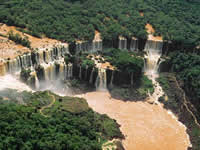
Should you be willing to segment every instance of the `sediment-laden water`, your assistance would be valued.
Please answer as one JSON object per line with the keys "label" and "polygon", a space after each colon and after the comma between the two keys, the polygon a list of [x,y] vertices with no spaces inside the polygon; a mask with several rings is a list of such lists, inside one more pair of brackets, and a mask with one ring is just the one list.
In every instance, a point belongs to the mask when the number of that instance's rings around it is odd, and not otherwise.
{"label": "sediment-laden water", "polygon": [[116,120],[121,126],[121,130],[125,137],[123,144],[126,150],[186,150],[190,143],[188,136],[186,132],[186,128],[177,121],[176,117],[172,117],[172,116],[169,112],[159,105],[153,105],[146,102],[126,102],[119,100],[111,98],[110,94],[107,92],[92,92],[81,96],[85,98],[90,106],[96,111],[102,114],[106,114],[110,117]]}
{"label": "sediment-laden water", "polygon": [[[98,69],[99,69],[96,84],[96,88],[98,92],[92,92],[84,94],[78,96],[85,98],[91,108],[98,112],[102,114],[106,114],[110,117],[116,120],[121,126],[121,131],[126,136],[125,140],[123,140],[123,144],[126,150],[186,150],[190,143],[188,136],[186,132],[186,127],[180,123],[174,115],[163,108],[161,104],[158,102],[158,98],[164,94],[158,82],[156,82],[156,77],[159,75],[157,71],[158,70],[160,55],[161,57],[162,43],[160,42],[148,41],[145,47],[146,54],[146,64],[144,68],[144,72],[152,81],[155,87],[155,92],[150,96],[149,101],[153,103],[152,105],[147,102],[126,102],[112,98],[106,89],[106,71],[102,67],[97,65]],[[45,74],[45,78],[47,82],[42,83],[40,80],[40,87],[43,83],[45,87],[38,90],[51,90],[59,94],[65,95],[69,95],[70,91],[67,85],[65,87],[62,83],[63,79],[72,77],[72,66],[64,66],[64,64],[59,67],[59,76],[60,80],[55,77],[55,69],[51,66],[45,64],[44,67]],[[10,75],[5,75],[7,76],[0,77],[0,90],[7,88],[18,89],[16,90],[23,91],[23,90],[32,91],[29,87],[21,82],[15,77]],[[48,55],[45,55],[45,61],[48,63],[49,59]],[[39,59],[40,60],[44,64],[44,60]],[[39,81],[36,79],[37,86]],[[81,67],[80,69],[80,76],[81,74]],[[121,47],[127,47],[121,45]],[[42,56],[38,58],[44,58]],[[36,76],[36,73],[33,74]]]}
{"label": "sediment-laden water", "polygon": [[[154,85],[154,93],[149,95],[148,102],[126,102],[112,98],[108,92],[106,92],[106,87],[102,86],[104,84],[99,84],[99,87],[105,89],[97,92],[93,92],[85,94],[80,96],[85,98],[90,106],[96,111],[102,114],[106,114],[110,117],[117,120],[117,121],[121,126],[121,131],[126,137],[123,143],[126,150],[186,150],[190,146],[190,142],[188,136],[186,132],[186,127],[176,120],[178,119],[170,112],[163,108],[161,104],[158,101],[159,97],[164,94],[162,88],[156,80],[159,75],[158,72],[159,62],[162,52],[162,42],[147,41],[145,48],[146,54],[146,59],[144,68],[144,72],[152,82]],[[106,79],[106,77],[103,78],[103,73],[98,73],[100,83],[103,83],[103,79]],[[152,104],[148,103],[151,102]]]}

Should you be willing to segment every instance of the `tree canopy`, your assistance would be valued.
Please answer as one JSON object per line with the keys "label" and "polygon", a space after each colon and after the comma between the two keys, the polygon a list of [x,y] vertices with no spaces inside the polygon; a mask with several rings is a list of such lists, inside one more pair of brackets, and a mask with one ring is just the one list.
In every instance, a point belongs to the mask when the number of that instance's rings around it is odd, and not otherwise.
{"label": "tree canopy", "polygon": [[0,20],[4,23],[25,28],[25,30],[29,30],[31,34],[39,36],[39,35],[44,34],[48,37],[70,42],[77,40],[92,40],[94,36],[94,31],[96,30],[100,31],[104,39],[110,39],[115,38],[120,35],[127,37],[131,37],[133,36],[144,39],[148,37],[144,26],[148,23],[152,24],[155,29],[155,35],[162,35],[164,39],[183,43],[186,45],[200,45],[200,40],[199,36],[200,32],[199,24],[200,26],[200,2],[196,0],[191,1],[187,0],[159,0],[161,1],[153,0],[84,0],[44,0],[10,0],[8,1],[1,1],[0,10]]}
{"label": "tree canopy", "polygon": [[195,104],[199,111],[200,101],[200,56],[195,54],[176,53],[172,53],[174,54],[171,54],[171,59],[169,60],[172,68],[172,71],[176,72],[178,76],[184,83],[183,87],[186,92],[186,94],[190,97],[192,102]]}
{"label": "tree canopy", "polygon": [[[28,150],[62,150],[66,149],[73,150],[101,150],[102,142],[113,138],[124,138],[119,129],[119,125],[115,122],[117,121],[111,119],[105,115],[101,115],[95,112],[89,108],[87,103],[84,99],[69,97],[61,97],[52,93],[48,91],[32,93],[28,92],[22,92],[20,93],[14,90],[8,90],[0,91],[0,129],[0,149],[3,150],[13,149]],[[52,97],[55,97],[55,102],[51,107],[41,110],[41,107],[45,106],[52,102]],[[38,110],[44,111],[42,113]],[[45,117],[43,114],[45,112]]]}

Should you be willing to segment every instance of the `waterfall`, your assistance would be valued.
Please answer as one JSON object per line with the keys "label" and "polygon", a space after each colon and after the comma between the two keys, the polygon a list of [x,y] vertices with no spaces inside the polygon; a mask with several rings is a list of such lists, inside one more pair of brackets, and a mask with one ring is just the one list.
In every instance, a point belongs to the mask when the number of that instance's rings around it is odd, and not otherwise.
{"label": "waterfall", "polygon": [[[45,61],[47,63],[49,63],[52,59],[51,56],[51,51],[46,50],[45,52],[44,50],[45,56],[44,62]],[[51,60],[50,59],[51,57]]]}
{"label": "waterfall", "polygon": [[145,46],[145,50],[146,54],[145,59],[146,57],[146,64],[145,62],[144,72],[148,75],[158,74],[159,60],[162,54],[162,48],[163,44],[162,42],[154,41],[150,41],[148,40]]}
{"label": "waterfall", "polygon": [[90,75],[89,83],[92,84],[93,84],[93,78],[94,70],[96,69],[93,68]]}
{"label": "waterfall", "polygon": [[76,48],[76,53],[80,52],[82,50],[81,45],[82,44],[78,42],[77,41],[76,46],[75,50]]}
{"label": "waterfall", "polygon": [[44,80],[46,81],[50,80],[49,79],[48,73],[49,75],[48,70],[48,66],[45,64],[41,64],[42,67],[44,67]]}
{"label": "waterfall", "polygon": [[69,79],[73,77],[73,65],[72,64],[68,64],[67,66],[67,70],[66,75],[67,79]]}
{"label": "waterfall", "polygon": [[40,84],[36,73],[35,74],[35,88],[38,89],[40,88]]}
{"label": "waterfall", "polygon": [[112,89],[113,85],[114,75],[114,71],[113,69],[111,77],[110,86]]}
{"label": "waterfall", "polygon": [[106,91],[107,89],[107,80],[106,73],[106,69],[102,68],[98,68],[98,74],[95,85],[96,85],[96,90],[101,91]]}
{"label": "waterfall", "polygon": [[62,80],[66,79],[65,78],[65,74],[66,70],[64,69],[66,69],[66,65],[64,63],[60,63],[59,66],[59,78]]}
{"label": "waterfall", "polygon": [[92,42],[92,47],[91,52],[93,52],[97,51],[98,47],[98,42]]}
{"label": "waterfall", "polygon": [[68,72],[68,68],[66,64],[64,64],[64,80],[68,79],[67,78]]}
{"label": "waterfall", "polygon": [[156,79],[159,75],[158,73],[159,61],[162,54],[162,49],[163,43],[159,41],[150,41],[148,40],[145,46],[146,56],[146,62],[144,67],[144,71],[148,78],[151,79],[154,86],[154,93],[151,95],[149,92],[149,101],[150,103],[154,103],[159,104],[158,100],[164,93],[161,86],[159,84],[156,80]]}
{"label": "waterfall", "polygon": [[6,74],[6,67],[5,62],[1,61],[3,62],[0,62],[0,76],[2,76]]}
{"label": "waterfall", "polygon": [[0,75],[6,75],[6,73],[10,73],[10,74],[14,75],[19,72],[22,68],[27,69],[31,69],[31,73],[30,76],[27,81],[26,81],[28,85],[36,89],[40,89],[46,88],[50,86],[54,86],[54,84],[58,82],[60,86],[60,80],[61,80],[65,79],[65,75],[69,77],[69,78],[72,77],[73,73],[73,68],[72,64],[68,64],[68,74],[65,74],[67,67],[65,63],[64,58],[65,54],[69,52],[68,50],[68,46],[69,45],[61,43],[49,49],[38,49],[30,53],[26,53],[22,55],[18,56],[13,59],[10,59],[0,60]]}
{"label": "waterfall", "polygon": [[49,66],[50,70],[49,68],[50,72],[49,75],[50,73],[50,78],[51,80],[55,80],[56,78],[55,74],[56,74],[55,64],[53,63],[54,62],[50,63],[50,68]]}
{"label": "waterfall", "polygon": [[14,58],[16,59],[8,60],[7,63],[8,72],[12,74],[16,72],[20,71],[20,70],[22,66],[20,62],[20,58],[18,57]]}
{"label": "waterfall", "polygon": [[66,79],[69,79],[69,65],[67,63],[66,68],[66,73],[65,71],[66,74],[65,75]]}
{"label": "waterfall", "polygon": [[40,65],[44,67],[44,77],[45,81],[54,80],[55,80],[56,74],[56,64],[55,66],[54,62],[51,62],[47,64],[44,63]]}
{"label": "waterfall", "polygon": [[39,62],[40,64],[44,62],[44,58],[43,53],[44,55],[43,51],[40,51],[38,54],[39,58]]}
{"label": "waterfall", "polygon": [[20,63],[21,64],[21,68],[19,68],[17,69],[20,70],[22,68],[27,68],[32,66],[31,54],[29,53],[30,54],[26,54],[18,57],[17,61],[19,62],[17,62],[19,67]]}
{"label": "waterfall", "polygon": [[127,49],[127,39],[123,37],[120,36],[119,39],[119,47],[117,48],[122,49]]}
{"label": "waterfall", "polygon": [[96,51],[101,51],[102,49],[102,40],[97,41],[93,40],[92,42],[81,41],[77,41],[76,44],[75,48],[76,52],[77,53],[81,51],[83,52],[85,51],[91,53],[98,52]]}
{"label": "waterfall", "polygon": [[138,39],[137,39],[133,37],[131,40],[130,45],[130,51],[137,51],[138,49]]}
{"label": "waterfall", "polygon": [[98,51],[102,51],[102,41],[93,41],[92,44],[92,48],[91,52],[93,53]]}
{"label": "waterfall", "polygon": [[[37,74],[34,70],[32,73],[31,71],[31,78],[32,76],[35,82],[34,83],[34,87],[37,91],[40,87],[40,84],[38,79]],[[31,81],[27,81],[29,82],[28,85],[32,86],[32,82]]]}
{"label": "waterfall", "polygon": [[33,91],[29,88],[30,87],[20,81],[19,79],[11,75],[6,75],[1,77],[0,78],[0,90],[2,90],[8,88],[15,89],[19,91],[25,91],[23,90],[29,91]]}

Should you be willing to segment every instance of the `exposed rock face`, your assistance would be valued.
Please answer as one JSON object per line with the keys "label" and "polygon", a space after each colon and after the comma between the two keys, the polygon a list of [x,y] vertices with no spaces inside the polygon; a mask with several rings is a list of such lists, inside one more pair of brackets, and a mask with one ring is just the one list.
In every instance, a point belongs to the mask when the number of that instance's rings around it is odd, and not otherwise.
{"label": "exposed rock face", "polygon": [[[79,64],[65,64],[64,58],[65,54],[69,53],[69,47],[67,43],[62,43],[56,40],[45,38],[37,38],[21,32],[14,27],[10,27],[5,25],[1,25],[0,33],[5,35],[11,30],[23,36],[28,36],[28,38],[31,42],[31,46],[33,50],[28,49],[27,51],[19,51],[17,55],[13,55],[12,59],[9,59],[2,57],[0,68],[0,75],[3,75],[7,73],[14,73],[19,71],[23,68],[30,68],[33,73],[31,73],[32,78],[31,82],[35,83],[34,87],[38,87],[38,81],[51,81],[59,79],[63,80],[68,79],[74,76],[93,84],[97,83],[100,85],[102,85],[98,83],[104,83],[99,81],[100,77],[97,68],[82,68],[76,65]],[[113,84],[120,85],[128,85],[133,84],[132,75],[127,73],[117,71],[113,72],[111,68],[106,68],[107,64],[105,62],[100,68],[104,67],[105,71],[101,71],[103,75],[102,79],[106,79],[105,86],[109,85],[113,86]],[[95,36],[93,41],[78,41],[74,44],[74,48],[76,53],[82,52],[86,52],[93,53],[98,51],[102,51],[103,43],[100,33],[97,31],[95,31]],[[134,37],[128,39],[125,37],[120,36],[115,42],[112,42],[112,46],[123,50],[136,51],[142,47],[141,44],[142,44],[144,48],[144,42],[140,42],[141,40]],[[147,25],[148,33],[152,35],[154,30],[151,25]],[[155,43],[152,41],[147,41],[147,45],[151,45],[148,43]],[[5,38],[3,43],[5,43],[6,37],[1,38]],[[151,44],[154,45],[160,45],[158,44]],[[10,49],[10,47],[7,48]]]}
{"label": "exposed rock face", "polygon": [[152,35],[155,33],[155,30],[151,24],[146,24],[146,27],[145,25],[148,35],[149,33],[148,38],[148,40],[155,41],[162,41],[163,40],[161,36],[156,36]]}

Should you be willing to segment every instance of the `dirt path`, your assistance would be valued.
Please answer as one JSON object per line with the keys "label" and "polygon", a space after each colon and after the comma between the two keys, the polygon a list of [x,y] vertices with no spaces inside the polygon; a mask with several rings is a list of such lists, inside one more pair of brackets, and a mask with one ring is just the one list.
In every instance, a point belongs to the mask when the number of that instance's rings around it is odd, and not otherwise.
{"label": "dirt path", "polygon": [[45,109],[50,107],[54,104],[56,100],[54,95],[50,95],[48,92],[48,96],[49,95],[52,97],[53,101],[48,105],[42,107],[39,111],[44,117],[49,117],[47,115],[43,114],[42,110],[43,111]]}
{"label": "dirt path", "polygon": [[180,86],[177,80],[176,79],[175,77],[175,81],[177,86],[181,91],[183,94],[183,98],[184,102],[183,103],[187,110],[192,116],[196,125],[200,128],[200,126],[199,122],[198,122],[196,117],[190,109],[189,110],[188,103],[192,106],[193,108],[194,106],[193,107],[192,105],[188,100],[187,102],[186,96],[184,91]]}

